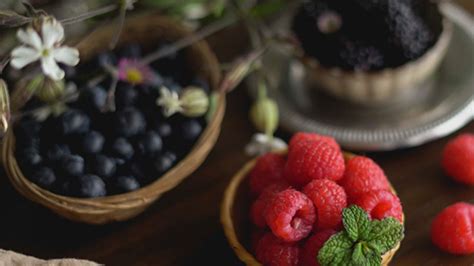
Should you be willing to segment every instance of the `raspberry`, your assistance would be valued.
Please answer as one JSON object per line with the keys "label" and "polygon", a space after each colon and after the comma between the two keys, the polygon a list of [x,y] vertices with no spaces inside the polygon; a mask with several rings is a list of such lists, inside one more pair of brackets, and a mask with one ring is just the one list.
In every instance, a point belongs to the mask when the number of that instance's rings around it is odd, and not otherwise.
{"label": "raspberry", "polygon": [[261,240],[266,233],[266,231],[259,229],[255,230],[253,230],[251,236],[251,247],[253,252],[256,252],[259,241]]}
{"label": "raspberry", "polygon": [[303,192],[305,194],[311,199],[315,207],[317,215],[317,221],[315,225],[317,229],[338,229],[342,223],[342,211],[347,205],[347,198],[344,189],[333,181],[321,179],[323,180],[314,180],[304,187]]}
{"label": "raspberry", "polygon": [[433,243],[441,249],[452,254],[465,255],[474,253],[474,237],[473,232],[474,210],[474,205],[462,202],[460,202],[447,207],[436,216],[431,227],[431,236]]}
{"label": "raspberry", "polygon": [[281,182],[270,185],[266,188],[263,191],[260,195],[254,202],[251,207],[250,212],[250,217],[252,222],[258,227],[265,227],[266,223],[264,213],[266,207],[269,201],[277,194],[286,189],[290,187],[286,182]]}
{"label": "raspberry", "polygon": [[397,219],[402,223],[403,217],[403,213],[401,204],[400,200],[397,196],[390,192],[386,190],[378,190],[369,192],[359,197],[354,203],[359,206],[365,210],[369,215],[372,219],[376,219],[381,220],[387,217],[393,217]]}
{"label": "raspberry", "polygon": [[450,176],[455,180],[459,182],[471,185],[474,185],[474,134],[462,134],[457,137],[449,142],[446,146],[443,152],[442,161],[442,165],[446,174]]}
{"label": "raspberry", "polygon": [[298,241],[308,236],[316,219],[315,209],[310,199],[302,193],[293,189],[287,189],[274,196],[265,209],[265,219],[274,234],[280,238],[288,242]]}
{"label": "raspberry", "polygon": [[298,264],[299,256],[299,249],[297,245],[293,243],[287,243],[279,239],[270,233],[266,233],[258,243],[256,250],[256,257],[263,265],[268,266],[295,266]]}
{"label": "raspberry", "polygon": [[313,133],[312,133],[301,132],[294,134],[289,143],[289,150],[298,145],[301,143],[308,141],[323,141],[337,149],[340,150],[340,146],[339,145],[334,138],[328,136],[320,135]]}
{"label": "raspberry", "polygon": [[272,153],[268,153],[268,154],[261,156],[257,161],[249,176],[250,187],[252,192],[258,195],[262,192],[262,190],[270,184],[277,182],[275,181],[283,180],[283,171],[285,163],[285,157],[282,155]]}
{"label": "raspberry", "polygon": [[375,190],[390,190],[390,185],[383,171],[375,162],[370,159],[366,157],[361,156],[357,156],[350,159],[347,164],[343,179],[339,182],[344,188],[347,194],[349,201],[350,202],[354,200],[359,196],[370,191]]}
{"label": "raspberry", "polygon": [[289,150],[287,162],[284,170],[285,172],[285,176],[290,183],[298,187],[303,186],[315,179],[330,179],[336,181],[343,177],[345,167],[344,163],[344,159],[341,151],[323,141],[307,141],[294,146]]}
{"label": "raspberry", "polygon": [[300,252],[300,266],[319,266],[317,259],[318,254],[320,249],[324,246],[325,242],[333,235],[337,233],[337,231],[330,229],[318,232],[310,237],[306,242],[302,248]]}

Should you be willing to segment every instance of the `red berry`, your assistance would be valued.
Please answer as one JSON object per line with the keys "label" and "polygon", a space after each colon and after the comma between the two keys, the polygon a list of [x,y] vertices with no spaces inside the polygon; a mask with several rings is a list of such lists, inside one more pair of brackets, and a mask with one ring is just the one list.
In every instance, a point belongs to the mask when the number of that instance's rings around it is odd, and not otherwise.
{"label": "red berry", "polygon": [[443,152],[442,161],[442,165],[446,174],[453,178],[456,181],[470,185],[474,185],[474,134],[462,134],[457,137],[449,142],[446,146]]}
{"label": "red berry", "polygon": [[265,209],[265,217],[268,225],[274,234],[283,240],[290,242],[298,241],[309,235],[315,222],[316,218],[315,210],[312,202],[307,196],[300,192],[293,189],[287,189],[274,196]]}
{"label": "red berry", "polygon": [[474,215],[474,205],[462,202],[460,202],[447,207],[437,215],[432,224],[431,229],[431,235],[433,243],[441,249],[452,254],[465,255],[474,253],[474,233],[473,229]]}
{"label": "red berry", "polygon": [[253,203],[250,210],[250,217],[252,222],[258,227],[266,227],[266,223],[264,213],[266,207],[269,202],[275,195],[284,190],[290,187],[286,182],[280,182],[267,186],[269,187],[265,188],[258,198]]}
{"label": "red berry", "polygon": [[308,141],[322,141],[340,150],[340,146],[339,145],[333,137],[327,136],[315,134],[315,133],[300,132],[295,134],[294,134],[289,143],[289,149],[291,149],[300,143],[301,143]]}
{"label": "red berry", "polygon": [[373,161],[369,158],[361,156],[357,156],[350,159],[347,164],[344,176],[340,183],[344,188],[348,196],[349,202],[351,202],[361,195],[374,190],[389,190],[391,187],[382,169]]}
{"label": "red berry", "polygon": [[343,176],[345,167],[344,163],[344,159],[341,151],[323,141],[310,141],[302,143],[301,145],[296,145],[289,150],[287,162],[285,168],[285,175],[290,184],[301,187],[315,179],[322,179],[339,180]]}
{"label": "red berry", "polygon": [[372,219],[376,219],[381,220],[387,217],[393,217],[397,219],[401,222],[403,221],[403,213],[401,203],[399,198],[395,195],[389,191],[385,190],[378,190],[376,191],[370,191],[365,194],[360,196],[354,203],[364,209],[369,215]]}
{"label": "red berry", "polygon": [[299,248],[296,244],[292,243],[287,243],[279,239],[270,233],[266,233],[259,242],[257,246],[256,253],[257,260],[266,266],[295,266],[298,264],[299,256]]}
{"label": "red berry", "polygon": [[317,258],[319,251],[324,245],[327,240],[333,235],[337,233],[337,231],[331,229],[327,229],[329,230],[320,231],[310,237],[306,242],[302,248],[300,252],[300,266],[319,266]]}
{"label": "red berry", "polygon": [[249,179],[251,191],[257,195],[259,195],[263,190],[267,186],[278,181],[283,180],[283,171],[286,161],[284,156],[279,154],[272,153],[268,153],[258,158],[258,159],[254,167],[250,173]]}
{"label": "red berry", "polygon": [[323,229],[338,229],[342,223],[342,211],[347,205],[347,198],[344,189],[333,181],[321,179],[322,180],[314,180],[304,187],[303,192],[305,194],[311,199],[315,207],[317,215],[317,221],[315,225],[318,230]]}
{"label": "red berry", "polygon": [[265,230],[257,229],[255,230],[253,230],[251,236],[251,247],[253,252],[256,252],[257,248],[259,242],[267,232]]}

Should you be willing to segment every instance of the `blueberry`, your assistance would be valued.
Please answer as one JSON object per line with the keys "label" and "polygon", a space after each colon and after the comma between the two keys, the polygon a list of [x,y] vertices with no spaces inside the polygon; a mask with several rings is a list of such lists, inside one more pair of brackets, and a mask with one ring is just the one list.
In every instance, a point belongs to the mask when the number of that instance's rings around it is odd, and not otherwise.
{"label": "blueberry", "polygon": [[172,128],[170,124],[166,123],[161,123],[156,126],[156,130],[158,133],[162,138],[166,138],[170,136],[171,136],[172,132]]}
{"label": "blueberry", "polygon": [[188,120],[183,122],[179,125],[180,133],[180,134],[184,140],[189,141],[195,141],[200,135],[202,131],[202,126],[197,120],[193,119],[192,120]]}
{"label": "blueberry", "polygon": [[98,86],[95,87],[83,89],[80,101],[83,102],[86,108],[89,109],[89,108],[93,110],[98,111],[102,110],[106,104],[107,100],[107,92],[102,87]]}
{"label": "blueberry", "polygon": [[105,53],[100,53],[97,57],[98,64],[103,67],[106,66],[112,66],[117,64],[117,60],[114,54],[109,52],[103,52]]}
{"label": "blueberry", "polygon": [[129,84],[124,83],[120,83],[118,84],[115,96],[116,107],[120,109],[131,106],[135,103],[138,97],[138,93],[137,88]]}
{"label": "blueberry", "polygon": [[174,80],[170,78],[166,78],[165,80],[164,78],[164,83],[163,85],[167,88],[172,91],[174,91],[178,93],[181,92],[182,88],[182,86],[178,83],[174,81]]}
{"label": "blueberry", "polygon": [[95,175],[84,175],[79,177],[71,182],[69,190],[73,193],[74,196],[90,198],[101,197],[106,195],[106,186],[103,180],[99,177]]}
{"label": "blueberry", "polygon": [[120,56],[124,58],[137,58],[141,57],[142,53],[141,46],[138,44],[131,44],[124,46],[119,52]]}
{"label": "blueberry", "polygon": [[64,156],[72,154],[71,153],[70,148],[65,144],[55,144],[46,152],[46,156],[49,161],[57,161],[61,160]]}
{"label": "blueberry", "polygon": [[163,145],[162,140],[158,133],[157,133],[153,131],[148,131],[138,140],[137,147],[140,152],[145,155],[151,155],[155,154],[160,151],[161,151]]}
{"label": "blueberry", "polygon": [[206,92],[210,92],[210,88],[209,84],[206,80],[199,77],[195,77],[191,83],[192,86],[194,86],[198,87],[202,89]]}
{"label": "blueberry", "polygon": [[26,147],[18,152],[17,156],[18,155],[20,163],[25,167],[30,167],[39,165],[42,161],[42,158],[37,148],[31,147]]}
{"label": "blueberry", "polygon": [[124,110],[116,113],[114,124],[114,128],[117,133],[122,136],[129,137],[134,136],[141,133],[145,130],[146,126],[146,122],[144,117],[141,112],[134,108],[128,108]]}
{"label": "blueberry", "polygon": [[88,116],[84,113],[81,111],[73,109],[71,109],[67,111],[60,117],[60,124],[62,132],[62,133],[66,135],[76,133],[80,134],[81,133],[85,133],[89,130],[90,124],[90,120]]}
{"label": "blueberry", "polygon": [[124,138],[118,138],[113,142],[112,146],[112,150],[113,154],[120,157],[121,158],[128,159],[132,158],[134,154],[134,150],[132,145]]}
{"label": "blueberry", "polygon": [[16,134],[19,139],[26,139],[34,137],[37,137],[39,133],[41,128],[41,124],[39,122],[32,118],[28,117],[22,119],[16,128],[15,131]]}
{"label": "blueberry", "polygon": [[77,155],[67,155],[65,156],[64,156],[61,162],[61,166],[62,170],[66,175],[71,176],[79,176],[83,174],[84,172],[84,160],[81,156]]}
{"label": "blueberry", "polygon": [[47,189],[51,188],[53,184],[56,180],[56,177],[52,169],[46,167],[42,167],[34,171],[31,175],[31,180],[35,183],[42,187]]}
{"label": "blueberry", "polygon": [[114,175],[117,169],[115,160],[104,155],[98,154],[100,155],[95,156],[95,157],[92,164],[91,171],[93,173],[104,178],[110,177],[110,176]]}
{"label": "blueberry", "polygon": [[121,193],[130,192],[136,190],[140,188],[140,185],[136,178],[132,176],[120,176],[119,178],[118,176],[114,183],[115,188]]}
{"label": "blueberry", "polygon": [[92,154],[101,152],[105,141],[104,137],[100,133],[95,131],[92,131],[83,136],[82,141],[82,148],[85,153],[87,153]]}
{"label": "blueberry", "polygon": [[177,159],[176,155],[170,152],[166,152],[156,158],[154,164],[156,170],[161,174],[165,173],[167,171],[173,166]]}

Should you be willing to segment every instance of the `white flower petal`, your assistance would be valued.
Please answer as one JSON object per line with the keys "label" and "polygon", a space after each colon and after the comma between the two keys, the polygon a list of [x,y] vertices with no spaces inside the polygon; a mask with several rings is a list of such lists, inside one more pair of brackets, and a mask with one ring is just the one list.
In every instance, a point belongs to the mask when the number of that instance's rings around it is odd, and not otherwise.
{"label": "white flower petal", "polygon": [[65,74],[63,70],[58,66],[56,62],[52,56],[46,56],[41,58],[41,64],[43,72],[43,73],[49,77],[54,80],[60,80],[64,78]]}
{"label": "white flower petal", "polygon": [[54,45],[63,41],[64,37],[64,29],[63,27],[57,20],[53,19],[48,19],[42,23],[42,34],[44,45],[45,47],[50,48]]}
{"label": "white flower petal", "polygon": [[63,63],[67,65],[74,66],[78,64],[79,62],[79,52],[77,49],[65,46],[63,46],[52,50],[52,55],[56,61]]}
{"label": "white flower petal", "polygon": [[21,46],[14,49],[11,54],[12,56],[11,65],[15,68],[20,69],[29,64],[39,59],[40,57],[40,53],[36,50],[33,49],[25,46]]}
{"label": "white flower petal", "polygon": [[17,38],[23,43],[28,45],[31,46],[41,52],[43,44],[41,39],[39,35],[36,31],[31,28],[27,28],[27,30],[26,31],[22,29],[18,30],[17,34]]}

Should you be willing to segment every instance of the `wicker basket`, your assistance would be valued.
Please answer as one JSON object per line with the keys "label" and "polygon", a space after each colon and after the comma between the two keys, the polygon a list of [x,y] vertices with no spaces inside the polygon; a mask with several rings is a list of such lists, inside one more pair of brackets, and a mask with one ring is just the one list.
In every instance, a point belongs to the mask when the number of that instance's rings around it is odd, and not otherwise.
{"label": "wicker basket", "polygon": [[[245,182],[249,173],[253,168],[256,162],[256,159],[245,164],[235,176],[231,180],[225,192],[222,204],[221,205],[221,222],[227,239],[238,258],[248,266],[259,266],[261,265],[254,256],[248,249],[249,245],[243,243],[249,243],[250,229],[250,223],[248,217],[251,196],[250,194],[248,182]],[[396,247],[384,254],[382,258],[382,265],[388,265],[394,255],[400,246],[400,242]],[[346,153],[344,156],[346,161],[355,155]]]}
{"label": "wicker basket", "polygon": [[[103,224],[115,221],[127,220],[139,214],[166,192],[174,188],[200,166],[214,145],[218,137],[225,110],[225,95],[220,93],[218,99],[218,105],[212,119],[188,155],[163,176],[147,186],[133,192],[117,195],[91,199],[76,198],[59,195],[43,189],[28,180],[23,174],[15,158],[15,137],[11,129],[5,137],[2,148],[2,157],[6,172],[15,189],[27,198],[48,208],[61,216],[75,221],[93,224]],[[119,46],[133,41],[148,46],[156,45],[157,41],[175,41],[191,34],[190,32],[173,21],[169,19],[155,15],[145,15],[127,20],[124,27],[122,36],[119,42]],[[187,60],[192,70],[198,75],[206,79],[210,84],[212,89],[217,91],[220,80],[220,73],[218,61],[206,43],[201,41],[185,49]],[[109,25],[95,31],[83,42],[78,45],[82,61],[87,61],[99,52],[106,50],[115,30],[115,25]]]}
{"label": "wicker basket", "polygon": [[301,60],[305,66],[306,72],[306,80],[310,87],[320,89],[338,98],[366,106],[379,106],[394,101],[418,96],[418,91],[424,89],[422,83],[429,79],[438,68],[447,51],[453,32],[453,23],[446,18],[443,18],[441,34],[434,46],[418,59],[409,62],[395,68],[388,68],[377,71],[368,72],[360,71],[350,71],[341,69],[337,67],[324,67],[314,58],[303,56]]}

